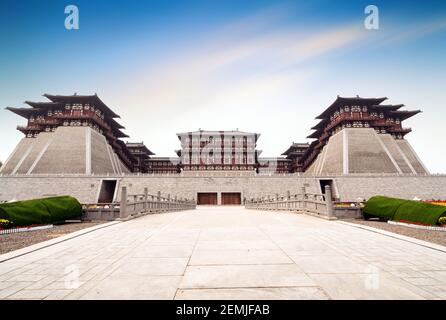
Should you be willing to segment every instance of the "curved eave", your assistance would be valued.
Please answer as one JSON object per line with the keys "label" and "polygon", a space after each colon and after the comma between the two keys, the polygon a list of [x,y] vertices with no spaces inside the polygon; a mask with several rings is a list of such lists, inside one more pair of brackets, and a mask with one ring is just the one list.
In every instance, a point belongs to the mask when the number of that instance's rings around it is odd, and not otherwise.
{"label": "curved eave", "polygon": [[320,136],[322,132],[321,130],[318,130],[314,132],[308,136],[306,137],[309,138],[316,138],[316,139],[320,137],[318,136]]}
{"label": "curved eave", "polygon": [[[128,138],[129,136],[120,130],[114,127],[113,126],[111,131],[116,137],[121,138]],[[123,141],[124,145],[126,144]]]}
{"label": "curved eave", "polygon": [[301,145],[293,145],[289,147],[286,151],[281,154],[286,156],[290,154],[298,152],[297,151],[297,149],[303,149],[303,148],[307,149],[309,146],[309,144],[303,144]]}
{"label": "curved eave", "polygon": [[41,102],[25,101],[25,103],[34,108],[43,109],[62,108],[63,106],[64,105],[58,102]]}
{"label": "curved eave", "polygon": [[402,121],[407,119],[417,114],[423,112],[420,110],[414,110],[412,111],[391,111],[389,114],[396,117],[400,117],[398,118]]}
{"label": "curved eave", "polygon": [[333,109],[338,107],[341,104],[350,103],[348,104],[355,103],[369,105],[373,104],[374,105],[378,105],[389,98],[385,97],[379,98],[373,98],[351,97],[342,97],[338,96],[336,100],[315,119],[323,119],[329,116]]}
{"label": "curved eave", "polygon": [[67,103],[75,103],[79,102],[86,103],[90,103],[94,105],[98,108],[102,110],[106,115],[112,118],[120,118],[120,116],[115,113],[96,95],[58,95],[44,94],[43,96],[47,98],[53,102]]}
{"label": "curved eave", "polygon": [[116,139],[117,144],[118,144],[122,151],[129,159],[132,162],[136,161],[136,159],[126,147],[126,145],[124,141],[118,139],[117,141]]}
{"label": "curved eave", "polygon": [[116,127],[118,129],[125,129],[125,127],[123,126],[115,120],[113,118],[109,118],[108,120],[112,127]]}
{"label": "curved eave", "polygon": [[120,131],[118,132],[114,132],[115,136],[119,138],[128,138],[130,137],[126,134]]}
{"label": "curved eave", "polygon": [[308,157],[313,151],[315,146],[318,144],[318,140],[314,140],[310,145],[309,147],[302,156],[301,160],[299,161],[305,161]]}
{"label": "curved eave", "polygon": [[377,104],[379,105],[370,105],[369,107],[373,109],[376,109],[386,111],[392,111],[397,110],[405,106],[404,104],[390,105],[381,105]]}
{"label": "curved eave", "polygon": [[322,128],[329,122],[328,119],[329,118],[326,118],[322,119],[322,120],[310,129],[315,130],[316,130],[320,128]]}
{"label": "curved eave", "polygon": [[22,108],[6,107],[6,110],[8,110],[16,114],[25,118],[28,118],[29,116],[38,114],[42,111],[40,109],[32,108]]}
{"label": "curved eave", "polygon": [[132,153],[132,149],[136,151],[135,153],[145,154],[150,156],[155,154],[152,152],[142,143],[127,142],[126,145],[126,146]]}
{"label": "curved eave", "polygon": [[229,131],[221,130],[197,130],[199,131],[184,132],[180,133],[176,133],[176,134],[180,140],[182,136],[192,136],[218,136],[224,134],[238,136],[255,136],[257,140],[259,138],[261,134],[259,133],[254,133],[241,131],[233,130],[234,131],[227,130]]}

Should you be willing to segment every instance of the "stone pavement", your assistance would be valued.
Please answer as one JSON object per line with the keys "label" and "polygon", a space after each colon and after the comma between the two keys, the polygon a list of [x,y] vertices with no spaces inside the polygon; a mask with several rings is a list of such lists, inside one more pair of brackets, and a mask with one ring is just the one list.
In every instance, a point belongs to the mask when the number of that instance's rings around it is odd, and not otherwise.
{"label": "stone pavement", "polygon": [[152,215],[112,225],[0,263],[0,299],[446,299],[446,253],[402,240],[340,223],[294,213],[253,211],[238,207],[200,207],[196,210]]}

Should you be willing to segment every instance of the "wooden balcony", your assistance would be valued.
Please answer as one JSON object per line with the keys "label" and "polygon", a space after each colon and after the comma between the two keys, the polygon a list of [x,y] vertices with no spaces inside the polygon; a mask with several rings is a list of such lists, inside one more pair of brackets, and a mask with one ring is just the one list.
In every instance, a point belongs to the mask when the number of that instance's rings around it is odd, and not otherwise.
{"label": "wooden balcony", "polygon": [[21,126],[20,125],[16,127],[17,129],[18,130],[23,132],[28,131],[41,131],[43,130],[41,126],[37,125],[33,125]]}
{"label": "wooden balcony", "polygon": [[380,120],[380,118],[376,116],[374,116],[355,114],[343,113],[331,122],[326,128],[326,130],[329,130],[335,127],[344,121],[373,121]]}
{"label": "wooden balcony", "polygon": [[70,120],[92,120],[96,122],[99,125],[107,130],[111,131],[111,126],[109,125],[104,121],[98,117],[97,116],[81,115],[69,115],[63,114],[61,115],[54,115],[53,117],[57,119]]}

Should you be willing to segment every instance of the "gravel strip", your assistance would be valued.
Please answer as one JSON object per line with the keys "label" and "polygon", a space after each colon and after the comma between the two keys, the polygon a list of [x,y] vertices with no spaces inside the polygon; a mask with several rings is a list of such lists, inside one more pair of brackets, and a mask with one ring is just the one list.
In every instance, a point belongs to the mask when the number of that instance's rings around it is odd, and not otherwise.
{"label": "gravel strip", "polygon": [[408,227],[397,225],[388,224],[387,222],[368,220],[361,220],[349,219],[348,222],[367,226],[376,228],[406,236],[433,243],[441,245],[446,246],[446,232],[442,231],[416,229]]}
{"label": "gravel strip", "polygon": [[2,254],[19,249],[41,242],[55,238],[86,228],[98,225],[104,222],[83,222],[81,223],[72,223],[61,225],[56,225],[50,229],[42,230],[0,235],[0,254]]}

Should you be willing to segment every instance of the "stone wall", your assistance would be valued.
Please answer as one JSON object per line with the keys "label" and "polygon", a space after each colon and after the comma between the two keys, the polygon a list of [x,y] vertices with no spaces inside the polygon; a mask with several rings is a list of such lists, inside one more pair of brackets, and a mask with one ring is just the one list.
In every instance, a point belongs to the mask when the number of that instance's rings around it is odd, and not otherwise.
{"label": "stone wall", "polygon": [[127,186],[129,194],[143,193],[144,187],[148,188],[150,194],[156,194],[159,190],[163,194],[191,199],[196,197],[197,192],[240,192],[243,198],[247,199],[276,194],[285,195],[289,191],[293,194],[300,193],[301,187],[305,185],[308,193],[321,193],[319,179],[333,180],[333,195],[341,201],[355,201],[359,198],[368,198],[374,195],[384,195],[410,199],[416,197],[422,199],[446,199],[446,175],[432,176],[370,175],[347,175],[303,176],[295,174],[275,175],[267,176],[257,175],[229,174],[225,172],[221,175],[216,175],[209,173],[198,176],[162,175],[109,175],[85,176],[67,175],[63,176],[35,175],[0,176],[0,201],[19,200],[66,194],[74,196],[84,203],[93,203],[97,201],[102,179],[116,179],[118,193],[116,198],[119,199],[119,191],[121,186]]}
{"label": "stone wall", "polygon": [[375,195],[384,195],[394,197],[409,199],[417,198],[429,200],[432,199],[446,199],[446,175],[433,176],[435,175],[427,176],[395,176],[389,175],[387,176],[339,176],[334,178],[337,190],[339,193],[342,201],[355,201],[360,197],[366,199]]}

